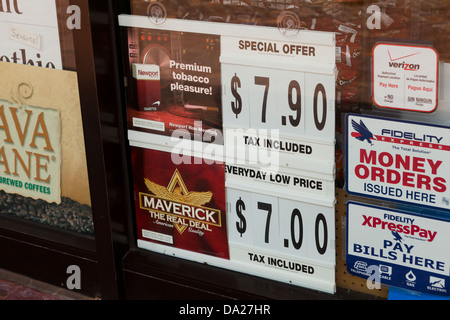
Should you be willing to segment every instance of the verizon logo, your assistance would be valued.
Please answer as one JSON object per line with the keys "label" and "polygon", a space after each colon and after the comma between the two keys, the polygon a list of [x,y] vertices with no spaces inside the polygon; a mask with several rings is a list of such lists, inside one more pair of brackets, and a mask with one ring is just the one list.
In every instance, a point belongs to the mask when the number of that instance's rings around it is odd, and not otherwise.
{"label": "verizon logo", "polygon": [[402,62],[395,62],[395,61],[403,59],[419,54],[419,52],[408,55],[396,58],[392,58],[392,57],[390,53],[388,49],[388,53],[390,60],[390,62],[388,62],[389,66],[389,67],[398,68],[405,70],[409,70],[410,71],[414,70],[418,70],[420,69],[420,65],[418,64],[411,64],[404,61]]}
{"label": "verizon logo", "polygon": [[420,69],[420,65],[418,64],[411,64],[404,62],[400,63],[396,62],[389,62],[389,67],[396,68],[398,68],[409,71],[419,70]]}

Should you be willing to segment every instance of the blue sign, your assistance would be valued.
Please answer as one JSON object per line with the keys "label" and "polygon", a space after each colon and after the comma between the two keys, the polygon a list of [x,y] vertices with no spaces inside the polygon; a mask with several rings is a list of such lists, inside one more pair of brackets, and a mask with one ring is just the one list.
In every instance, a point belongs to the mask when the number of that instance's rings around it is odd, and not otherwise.
{"label": "blue sign", "polygon": [[440,295],[450,295],[450,252],[448,248],[450,241],[450,222],[397,210],[352,202],[348,202],[347,207],[347,252],[346,261],[348,273],[368,279],[368,285],[379,283],[426,293]]}
{"label": "blue sign", "polygon": [[388,298],[390,300],[450,300],[450,297],[444,296],[435,295],[431,294],[421,293],[404,289],[394,287],[389,289],[389,293]]}

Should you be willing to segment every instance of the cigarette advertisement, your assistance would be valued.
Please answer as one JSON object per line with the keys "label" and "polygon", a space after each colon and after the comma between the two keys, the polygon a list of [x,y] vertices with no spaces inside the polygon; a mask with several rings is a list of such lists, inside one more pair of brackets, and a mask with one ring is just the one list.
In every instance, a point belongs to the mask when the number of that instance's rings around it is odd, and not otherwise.
{"label": "cigarette advertisement", "polygon": [[349,193],[435,208],[448,210],[450,205],[450,192],[449,188],[450,176],[449,156],[450,148],[449,127],[381,118],[370,116],[349,114],[346,118],[346,177],[347,189]]}
{"label": "cigarette advertisement", "polygon": [[450,222],[383,207],[376,207],[352,202],[348,202],[347,207],[347,257],[346,262],[348,271],[354,275],[365,278],[371,281],[422,292],[440,295],[448,295],[450,283],[450,256],[448,252],[448,244],[450,240]]}
{"label": "cigarette advertisement", "polygon": [[0,50],[0,61],[56,69],[62,69],[62,63],[58,25],[57,13],[55,0],[41,0],[37,1],[21,0],[6,0],[0,2],[0,43],[2,44]]}
{"label": "cigarette advertisement", "polygon": [[220,163],[208,164],[201,158],[191,158],[192,162],[187,161],[177,164],[172,161],[172,153],[158,150],[136,147],[131,147],[131,153],[133,172],[135,205],[138,236],[138,247],[147,248],[151,242],[165,245],[170,247],[227,259],[229,259],[225,209],[224,165]]}
{"label": "cigarette advertisement", "polygon": [[[164,30],[135,28],[128,31],[128,49],[130,76],[129,86],[130,100],[127,110],[129,129],[167,136],[171,136],[175,130],[185,130],[192,135],[197,134],[204,135],[204,142],[213,142],[216,136],[222,135],[220,70],[219,56],[220,52],[220,45],[219,36],[215,35]],[[201,126],[194,123],[200,122]]]}

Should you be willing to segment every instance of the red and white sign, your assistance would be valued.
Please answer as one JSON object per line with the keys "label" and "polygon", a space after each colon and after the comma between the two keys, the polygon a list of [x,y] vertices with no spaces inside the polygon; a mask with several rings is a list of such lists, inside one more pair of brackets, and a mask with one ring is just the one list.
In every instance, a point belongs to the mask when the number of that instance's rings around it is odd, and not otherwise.
{"label": "red and white sign", "polygon": [[138,99],[138,106],[139,110],[146,111],[155,111],[159,109],[161,102],[160,74],[160,68],[158,65],[150,64],[133,64],[132,68],[133,76],[136,82],[137,91]]}
{"label": "red and white sign", "polygon": [[373,50],[373,99],[375,104],[380,107],[422,112],[431,112],[436,109],[438,98],[437,94],[438,90],[438,65],[439,59],[436,51],[430,47],[390,44],[384,44],[382,43],[375,46]]}
{"label": "red and white sign", "polygon": [[349,192],[369,196],[445,209],[449,209],[450,203],[450,159],[450,141],[449,128],[418,123],[399,121],[374,117],[348,114],[346,120],[347,128],[346,139],[347,143],[346,162],[347,188]]}
{"label": "red and white sign", "polygon": [[137,233],[139,247],[150,250],[154,244],[163,245],[169,250],[173,248],[184,250],[223,259],[229,259],[225,209],[224,165],[220,162],[207,164],[204,159],[185,155],[185,161],[178,164],[174,163],[172,153],[159,150],[158,145],[150,145],[151,149],[139,147],[137,141],[130,141],[134,184]]}

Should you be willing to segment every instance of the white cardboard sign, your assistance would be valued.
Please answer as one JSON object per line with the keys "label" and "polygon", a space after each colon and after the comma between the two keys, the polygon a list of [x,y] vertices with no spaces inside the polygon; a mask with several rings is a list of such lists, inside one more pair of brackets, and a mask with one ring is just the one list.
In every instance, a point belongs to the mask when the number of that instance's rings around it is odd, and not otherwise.
{"label": "white cardboard sign", "polygon": [[449,163],[450,147],[450,136],[448,127],[439,126],[367,116],[349,114],[346,118],[346,140],[347,144],[346,161],[347,190],[351,193],[397,201],[439,208],[448,210],[450,205],[450,167]]}
{"label": "white cardboard sign", "polygon": [[382,43],[375,46],[373,50],[373,95],[374,103],[380,107],[414,111],[421,112],[431,112],[435,110],[437,106],[438,96],[438,65],[439,59],[436,51],[430,47],[392,44],[384,44]]}

